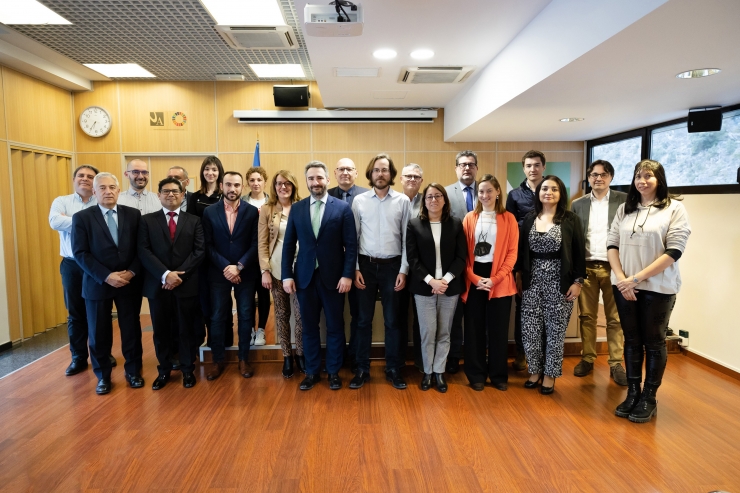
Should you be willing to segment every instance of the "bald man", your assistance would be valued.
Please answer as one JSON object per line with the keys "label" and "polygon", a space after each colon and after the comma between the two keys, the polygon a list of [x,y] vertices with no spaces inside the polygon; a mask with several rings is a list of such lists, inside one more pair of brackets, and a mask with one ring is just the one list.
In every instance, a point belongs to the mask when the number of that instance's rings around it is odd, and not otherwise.
{"label": "bald man", "polygon": [[147,162],[140,159],[134,159],[128,163],[124,176],[129,180],[130,186],[126,192],[119,195],[118,204],[138,209],[142,215],[160,211],[162,207],[157,195],[145,189],[149,183],[150,175]]}
{"label": "bald man", "polygon": [[[354,184],[358,175],[354,162],[348,158],[342,158],[337,163],[334,171],[338,186],[328,190],[329,195],[344,201],[351,207],[354,198],[358,195],[368,191],[368,189]],[[357,289],[353,286],[347,295],[349,301],[351,318],[348,356],[345,359],[354,373],[356,369],[355,357],[356,349],[356,333],[359,314],[357,300]]]}

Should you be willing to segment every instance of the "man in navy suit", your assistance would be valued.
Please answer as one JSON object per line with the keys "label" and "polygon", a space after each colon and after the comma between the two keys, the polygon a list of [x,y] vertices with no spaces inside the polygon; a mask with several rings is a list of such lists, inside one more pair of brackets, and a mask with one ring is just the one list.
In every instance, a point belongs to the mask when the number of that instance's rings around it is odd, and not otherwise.
{"label": "man in navy suit", "polygon": [[72,243],[74,258],[84,272],[83,281],[83,291],[88,321],[88,337],[93,370],[99,380],[96,389],[96,394],[108,394],[111,390],[111,362],[109,358],[113,341],[112,326],[112,307],[114,301],[117,308],[126,381],[133,388],[142,388],[145,382],[141,376],[142,360],[141,328],[139,318],[142,301],[142,267],[137,254],[137,235],[141,214],[137,209],[117,204],[120,188],[117,178],[109,173],[99,173],[94,177],[93,188],[98,205],[79,212],[72,217]]}
{"label": "man in navy suit", "polygon": [[[312,161],[305,166],[305,175],[311,196],[294,204],[290,213],[284,240],[282,259],[283,287],[287,293],[297,292],[303,324],[303,340],[307,374],[300,386],[300,390],[310,390],[320,380],[321,346],[319,326],[321,310],[324,310],[327,330],[326,337],[326,363],[330,389],[337,390],[342,386],[338,373],[342,365],[345,342],[343,313],[344,303],[344,294],[350,290],[356,262],[357,244],[355,225],[351,209],[347,203],[328,195],[327,190],[329,179],[327,165],[318,161]],[[300,246],[294,270],[294,261],[297,242]]]}
{"label": "man in navy suit", "polygon": [[206,244],[206,250],[210,260],[208,274],[211,293],[212,318],[211,333],[211,345],[213,364],[206,374],[207,380],[214,380],[220,376],[225,367],[225,332],[231,330],[232,310],[231,292],[233,288],[238,320],[239,372],[245,378],[253,377],[253,370],[248,361],[250,337],[254,324],[253,306],[256,287],[261,278],[258,260],[258,224],[259,214],[257,208],[240,199],[242,194],[243,178],[240,173],[233,171],[225,172],[221,187],[223,198],[213,205],[205,209],[202,222]]}
{"label": "man in navy suit", "polygon": [[179,366],[183,376],[183,387],[190,388],[196,384],[194,367],[197,345],[193,323],[198,305],[198,268],[205,255],[204,236],[200,218],[182,211],[181,206],[185,189],[181,182],[172,176],[159,181],[159,197],[162,204],[162,210],[142,216],[138,236],[138,249],[141,262],[146,270],[143,293],[148,298],[153,326],[155,351],[159,363],[158,368],[159,375],[152,385],[153,390],[161,390],[169,380],[175,354],[179,354]]}

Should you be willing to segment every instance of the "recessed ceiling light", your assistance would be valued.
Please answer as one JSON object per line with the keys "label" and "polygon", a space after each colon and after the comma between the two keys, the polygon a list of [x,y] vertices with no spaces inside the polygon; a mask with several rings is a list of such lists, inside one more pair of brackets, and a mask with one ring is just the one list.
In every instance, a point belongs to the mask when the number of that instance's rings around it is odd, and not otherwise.
{"label": "recessed ceiling light", "polygon": [[374,57],[380,59],[391,59],[396,57],[397,53],[395,50],[389,49],[379,49],[375,51],[374,50],[373,55]]}
{"label": "recessed ceiling light", "polygon": [[686,79],[707,77],[721,72],[721,70],[716,68],[707,68],[703,69],[697,69],[684,72],[677,74],[676,78]]}
{"label": "recessed ceiling light", "polygon": [[49,8],[35,0],[13,0],[0,2],[0,22],[7,25],[26,25],[49,24],[71,24],[71,23],[51,10]]}
{"label": "recessed ceiling light", "polygon": [[250,67],[257,76],[261,78],[306,78],[301,64],[249,64]]}
{"label": "recessed ceiling light", "polygon": [[574,122],[583,121],[584,119],[585,118],[576,117],[572,117],[570,118],[563,118],[559,120],[562,122]]}
{"label": "recessed ceiling light", "polygon": [[220,25],[264,26],[274,26],[286,24],[280,5],[277,0],[199,0],[213,18]]}
{"label": "recessed ceiling light", "polygon": [[84,64],[85,66],[102,74],[107,77],[116,78],[150,78],[157,77],[139,65],[134,63],[129,64]]}
{"label": "recessed ceiling light", "polygon": [[410,56],[415,59],[428,59],[433,57],[435,53],[431,50],[427,49],[420,49],[412,52],[411,52]]}

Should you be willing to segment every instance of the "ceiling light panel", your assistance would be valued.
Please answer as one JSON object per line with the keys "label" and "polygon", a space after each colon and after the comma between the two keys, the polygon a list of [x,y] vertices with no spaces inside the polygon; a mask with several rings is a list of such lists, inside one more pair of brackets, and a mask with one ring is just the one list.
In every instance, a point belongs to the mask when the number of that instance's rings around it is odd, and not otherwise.
{"label": "ceiling light panel", "polygon": [[411,52],[410,56],[415,59],[429,59],[433,57],[435,53],[431,50],[427,49],[420,49],[412,52]]}
{"label": "ceiling light panel", "polygon": [[286,24],[280,5],[276,0],[200,0],[201,3],[217,23],[221,25],[264,26],[277,26]]}
{"label": "ceiling light panel", "polygon": [[5,0],[0,2],[0,22],[7,25],[37,25],[60,24],[72,24],[70,22],[47,7],[35,0]]}
{"label": "ceiling light panel", "polygon": [[249,66],[256,75],[260,78],[304,78],[306,77],[302,67],[300,64],[250,64]]}
{"label": "ceiling light panel", "polygon": [[380,59],[392,59],[396,57],[397,53],[395,50],[389,49],[379,49],[375,51],[374,50],[373,55],[374,57]]}
{"label": "ceiling light panel", "polygon": [[577,122],[585,120],[583,119],[585,118],[577,117],[569,117],[567,118],[561,118],[560,121],[563,122]]}
{"label": "ceiling light panel", "polygon": [[706,68],[704,69],[697,69],[684,72],[677,74],[676,78],[684,79],[699,78],[710,76],[721,72],[721,70],[716,68]]}
{"label": "ceiling light panel", "polygon": [[87,67],[98,72],[107,77],[114,78],[151,78],[157,77],[136,63],[130,63],[128,64],[83,64]]}

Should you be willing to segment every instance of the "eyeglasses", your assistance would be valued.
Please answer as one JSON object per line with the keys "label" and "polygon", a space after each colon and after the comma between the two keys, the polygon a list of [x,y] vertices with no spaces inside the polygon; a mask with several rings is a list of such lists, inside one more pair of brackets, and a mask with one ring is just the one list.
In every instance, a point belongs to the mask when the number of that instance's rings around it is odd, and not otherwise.
{"label": "eyeglasses", "polygon": [[149,175],[149,171],[147,170],[129,170],[128,173],[130,173],[134,175],[135,176],[139,176],[139,175],[143,176],[147,176]]}
{"label": "eyeglasses", "polygon": [[431,201],[436,201],[443,200],[444,198],[444,196],[440,194],[435,195],[425,196],[426,200]]}
{"label": "eyeglasses", "polygon": [[455,166],[463,169],[466,168],[476,168],[478,164],[474,163],[459,163]]}
{"label": "eyeglasses", "polygon": [[606,179],[607,175],[608,176],[610,175],[607,173],[591,173],[589,176],[590,178],[595,179]]}
{"label": "eyeglasses", "polygon": [[182,191],[169,189],[170,190],[161,190],[160,192],[161,194],[166,196],[171,195],[179,195],[181,192]]}
{"label": "eyeglasses", "polygon": [[341,173],[350,173],[357,170],[356,169],[356,168],[344,167],[337,168],[337,172],[338,171]]}
{"label": "eyeglasses", "polygon": [[371,171],[374,173],[381,173],[385,174],[390,172],[390,170],[391,169],[387,168],[378,169],[380,168],[375,168]]}
{"label": "eyeglasses", "polygon": [[293,186],[291,182],[285,181],[287,182],[276,182],[275,187],[277,188],[275,189],[286,188],[292,188],[292,186]]}
{"label": "eyeglasses", "polygon": [[401,175],[408,180],[415,181],[419,180],[418,181],[422,180],[422,177],[418,175]]}

